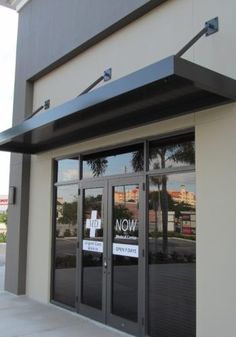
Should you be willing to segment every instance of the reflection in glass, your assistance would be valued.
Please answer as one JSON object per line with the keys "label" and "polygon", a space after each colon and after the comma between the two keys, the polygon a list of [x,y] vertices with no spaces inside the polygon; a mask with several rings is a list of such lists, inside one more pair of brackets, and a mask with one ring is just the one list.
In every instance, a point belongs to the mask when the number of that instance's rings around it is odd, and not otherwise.
{"label": "reflection in glass", "polygon": [[138,239],[139,217],[139,186],[133,185],[125,185],[121,186],[113,187],[113,253],[112,298],[112,313],[119,316],[133,321],[137,321],[138,280]]}
{"label": "reflection in glass", "polygon": [[150,143],[149,152],[149,166],[150,170],[184,166],[196,163],[195,162],[195,146],[194,139],[192,134],[189,135],[180,136],[167,139],[161,140]]}
{"label": "reflection in glass", "polygon": [[117,149],[85,156],[83,160],[83,178],[87,178],[120,174],[125,174],[129,173],[142,171],[144,166],[143,145],[135,145],[131,147],[127,148]]}
{"label": "reflection in glass", "polygon": [[194,173],[183,173],[185,174],[166,175],[150,177],[149,184],[149,296],[149,332],[150,336],[170,337],[194,337],[196,332],[195,324],[196,288],[195,280],[196,274],[195,259],[196,261],[196,216],[195,177]]}
{"label": "reflection in glass", "polygon": [[78,158],[71,158],[67,159],[59,160],[57,162],[57,181],[59,182],[66,181],[77,180],[79,177],[79,162]]}
{"label": "reflection in glass", "polygon": [[83,217],[83,256],[82,261],[83,265],[82,280],[82,303],[98,309],[102,309],[102,292],[103,246],[103,201],[102,203],[103,192],[103,188],[96,188],[94,189],[85,189],[83,195],[83,210],[84,208]]}
{"label": "reflection in glass", "polygon": [[56,219],[55,246],[55,259],[54,282],[54,294],[53,299],[59,302],[67,305],[73,307],[75,306],[75,284],[76,252],[77,230],[77,185],[68,185],[70,186],[58,187],[57,190]]}

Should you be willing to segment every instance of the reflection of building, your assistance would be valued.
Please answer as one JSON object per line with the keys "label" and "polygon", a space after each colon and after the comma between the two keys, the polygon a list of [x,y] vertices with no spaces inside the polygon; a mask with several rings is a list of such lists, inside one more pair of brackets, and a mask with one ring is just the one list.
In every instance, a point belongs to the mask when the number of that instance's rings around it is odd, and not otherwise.
{"label": "reflection of building", "polygon": [[131,202],[135,202],[137,203],[139,196],[139,189],[137,188],[133,188],[135,189],[128,189],[124,192],[120,191],[115,191],[115,202],[118,203]]}
{"label": "reflection of building", "polygon": [[[174,211],[168,211],[168,215],[167,216],[168,222],[167,229],[169,232],[173,232],[180,233],[188,235],[195,234],[196,232],[196,214],[195,212],[185,211],[181,211],[179,215],[177,216],[176,216]],[[162,217],[163,215],[161,211],[156,211],[152,209],[153,210],[149,210],[149,231],[150,233],[155,231],[157,230],[160,234],[163,230],[163,228]]]}
{"label": "reflection of building", "polygon": [[[149,231],[151,232],[157,230],[158,232],[162,232],[163,231],[162,216],[162,211],[158,211],[151,209],[153,210],[149,210]],[[167,215],[168,223],[167,230],[169,231],[173,231],[175,230],[174,226],[175,218],[175,212],[171,211],[168,211],[168,217]]]}
{"label": "reflection of building", "polygon": [[195,193],[187,191],[186,186],[181,184],[180,191],[168,191],[169,194],[173,200],[174,201],[178,203],[182,203],[182,202],[191,206],[195,207],[196,203],[196,198]]}

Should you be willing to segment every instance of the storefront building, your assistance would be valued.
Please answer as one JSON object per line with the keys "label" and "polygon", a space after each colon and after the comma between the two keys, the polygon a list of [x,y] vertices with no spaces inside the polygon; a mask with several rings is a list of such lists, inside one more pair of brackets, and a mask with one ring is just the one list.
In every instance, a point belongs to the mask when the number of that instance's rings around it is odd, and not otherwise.
{"label": "storefront building", "polygon": [[[9,206],[7,258],[5,289],[16,294],[24,294],[38,301],[58,305],[136,336],[165,337],[235,336],[236,330],[234,322],[236,297],[235,293],[234,240],[236,233],[234,215],[236,120],[236,70],[235,66],[236,46],[234,42],[236,2],[229,0],[226,7],[221,1],[183,0],[88,1],[28,0],[9,3],[19,11],[19,21],[13,127],[0,134],[0,150],[12,152]],[[199,36],[183,50],[181,49],[200,32]]]}

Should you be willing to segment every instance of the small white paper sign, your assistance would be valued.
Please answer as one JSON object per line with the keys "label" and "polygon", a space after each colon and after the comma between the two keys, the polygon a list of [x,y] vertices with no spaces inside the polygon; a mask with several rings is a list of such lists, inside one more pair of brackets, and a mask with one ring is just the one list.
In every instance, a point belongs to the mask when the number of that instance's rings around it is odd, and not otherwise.
{"label": "small white paper sign", "polygon": [[97,219],[97,210],[92,210],[91,213],[91,219],[86,219],[86,228],[89,229],[90,229],[90,238],[94,238],[96,234],[96,230],[99,229],[101,229],[101,219]]}
{"label": "small white paper sign", "polygon": [[84,240],[83,241],[83,250],[85,251],[89,251],[103,253],[103,242],[98,241]]}
{"label": "small white paper sign", "polygon": [[138,258],[139,254],[139,246],[137,245],[121,244],[117,243],[113,243],[113,255],[117,255],[130,257],[134,257]]}

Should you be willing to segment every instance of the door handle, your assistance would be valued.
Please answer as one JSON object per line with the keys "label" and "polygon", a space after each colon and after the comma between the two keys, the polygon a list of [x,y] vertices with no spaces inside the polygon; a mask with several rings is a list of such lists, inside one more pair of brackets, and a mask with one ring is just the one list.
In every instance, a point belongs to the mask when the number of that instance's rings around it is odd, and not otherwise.
{"label": "door handle", "polygon": [[107,262],[105,258],[103,264],[103,265],[106,270],[107,268]]}

